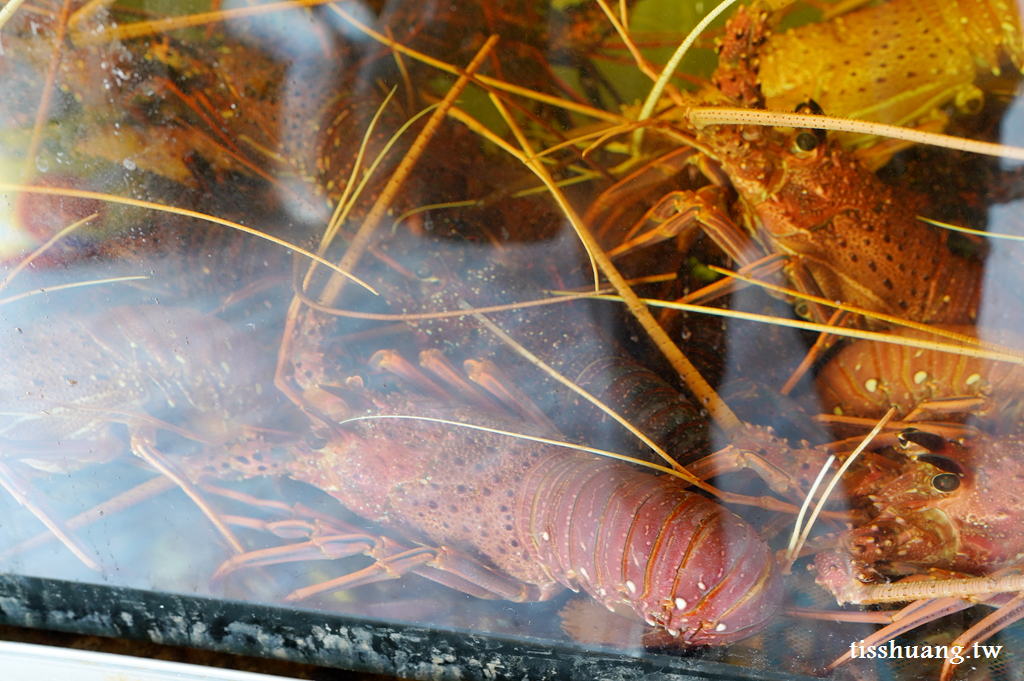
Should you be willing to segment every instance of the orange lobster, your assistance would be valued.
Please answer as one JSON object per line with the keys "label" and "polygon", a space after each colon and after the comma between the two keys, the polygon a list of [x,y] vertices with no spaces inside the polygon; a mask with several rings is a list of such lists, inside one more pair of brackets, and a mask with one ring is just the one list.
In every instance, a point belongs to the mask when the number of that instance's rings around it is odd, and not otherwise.
{"label": "orange lobster", "polygon": [[[699,163],[715,185],[731,186],[739,200],[729,206],[730,191],[719,186],[670,193],[655,205],[633,231],[640,232],[609,253],[616,255],[701,227],[736,263],[749,268],[761,257],[747,235],[757,240],[766,252],[785,256],[784,272],[798,291],[831,300],[843,301],[869,311],[925,322],[966,323],[976,318],[980,294],[981,262],[954,254],[948,247],[946,234],[919,222],[916,215],[924,207],[923,198],[889,188],[822,131],[781,129],[749,125],[713,125],[694,130],[687,125],[674,135],[704,155],[689,154],[686,160]],[[692,104],[727,101],[734,106],[764,108],[756,60],[766,35],[766,16],[742,9],[728,22],[714,78],[718,91],[701,93]],[[807,314],[822,323],[830,317],[822,304],[812,303]],[[686,120],[687,108],[667,110],[658,121]],[[593,222],[612,201],[605,197],[588,216]]]}

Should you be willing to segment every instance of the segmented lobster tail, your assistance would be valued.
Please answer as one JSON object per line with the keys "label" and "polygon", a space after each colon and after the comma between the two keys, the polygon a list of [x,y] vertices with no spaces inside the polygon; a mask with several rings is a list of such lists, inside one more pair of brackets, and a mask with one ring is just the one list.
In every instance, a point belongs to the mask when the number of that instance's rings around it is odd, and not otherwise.
{"label": "segmented lobster tail", "polygon": [[664,644],[680,646],[719,645],[746,638],[764,626],[780,605],[782,594],[780,574],[767,544],[746,522],[717,504],[682,488],[673,477],[653,477],[620,463],[581,455],[551,458],[532,470],[523,488],[531,490],[533,503],[520,506],[520,533],[531,538],[541,560],[554,579],[574,589],[581,588],[611,610],[623,615],[626,605],[647,624],[665,629]]}

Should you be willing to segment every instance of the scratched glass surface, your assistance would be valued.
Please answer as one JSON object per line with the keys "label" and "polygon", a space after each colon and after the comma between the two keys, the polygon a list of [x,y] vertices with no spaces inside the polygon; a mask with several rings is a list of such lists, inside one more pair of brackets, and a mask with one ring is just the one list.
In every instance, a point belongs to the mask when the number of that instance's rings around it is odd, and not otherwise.
{"label": "scratched glass surface", "polygon": [[[653,80],[688,30],[713,7],[705,2],[345,2],[265,9],[260,3],[70,2],[27,0],[0,31],[0,195],[0,352],[0,571],[261,602],[601,649],[658,651],[800,674],[819,673],[844,653],[861,652],[830,673],[847,678],[938,679],[941,646],[1003,645],[995,659],[965,659],[956,678],[1017,678],[1020,628],[955,641],[1014,594],[924,624],[886,646],[917,647],[919,659],[891,664],[863,642],[887,615],[855,604],[865,588],[920,575],[932,580],[1006,574],[1024,553],[1020,395],[1021,247],[1013,242],[940,229],[917,217],[993,233],[1024,235],[1020,162],[873,136],[731,122],[701,125],[698,111],[711,106],[827,114],[1024,146],[1023,39],[1014,2],[907,0],[731,9],[696,42],[643,126],[635,125]],[[832,451],[843,461],[891,405],[895,419],[842,477],[795,562],[785,556],[803,499]],[[980,358],[927,345],[956,340],[900,329],[899,319],[941,326],[1001,344]],[[723,502],[665,472],[683,466],[731,496]],[[550,442],[578,445],[663,466],[654,473]],[[881,345],[846,334],[891,333],[918,346]],[[865,610],[875,613],[867,624],[816,620]],[[668,464],[610,411],[667,452]],[[841,327],[841,336],[817,342],[822,324]]]}

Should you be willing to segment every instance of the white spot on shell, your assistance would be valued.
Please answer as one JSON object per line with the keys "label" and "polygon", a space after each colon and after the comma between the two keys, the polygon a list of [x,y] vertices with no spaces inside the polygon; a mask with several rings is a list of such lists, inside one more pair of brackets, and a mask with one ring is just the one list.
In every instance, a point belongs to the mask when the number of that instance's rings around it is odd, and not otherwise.
{"label": "white spot on shell", "polygon": [[969,386],[973,385],[981,380],[981,376],[977,373],[973,373],[966,380],[966,385]]}
{"label": "white spot on shell", "polygon": [[687,606],[687,603],[685,599],[676,597],[675,601],[675,605],[678,610],[685,610]]}
{"label": "white spot on shell", "polygon": [[579,570],[578,571],[583,577],[583,578],[589,581],[590,577],[588,573],[585,568],[581,567],[577,569]]}
{"label": "white spot on shell", "polygon": [[549,541],[550,539],[550,535],[545,531],[540,534],[541,538],[545,541]]}
{"label": "white spot on shell", "polygon": [[624,583],[631,594],[635,594],[637,590],[635,583],[630,580],[628,580]]}
{"label": "white spot on shell", "polygon": [[700,590],[706,590],[706,585],[702,582],[698,582],[697,585]]}
{"label": "white spot on shell", "polygon": [[869,393],[873,393],[877,390],[878,386],[878,381],[873,378],[865,381],[864,387]]}
{"label": "white spot on shell", "polygon": [[724,623],[719,623],[715,628],[715,632],[720,632],[725,631],[727,627]]}
{"label": "white spot on shell", "polygon": [[915,373],[913,379],[915,384],[919,385],[923,383],[927,380],[928,376],[927,372],[922,370]]}

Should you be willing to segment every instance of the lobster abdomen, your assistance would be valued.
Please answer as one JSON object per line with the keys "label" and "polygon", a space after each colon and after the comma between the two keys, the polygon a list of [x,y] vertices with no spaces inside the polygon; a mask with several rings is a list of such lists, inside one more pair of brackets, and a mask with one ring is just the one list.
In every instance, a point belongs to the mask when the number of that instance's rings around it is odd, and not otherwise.
{"label": "lobster abdomen", "polygon": [[679,646],[718,645],[745,638],[759,630],[776,611],[783,595],[778,571],[767,544],[747,523],[718,504],[686,490],[674,477],[654,477],[616,461],[603,460],[579,452],[555,457],[534,469],[523,487],[534,491],[520,506],[519,530],[529,538],[541,564],[545,565],[557,581],[574,589],[580,587],[608,608],[622,614],[624,604],[649,625],[663,627],[668,635],[662,643]]}
{"label": "lobster abdomen", "polygon": [[[654,639],[667,646],[722,645],[756,633],[776,611],[781,600],[781,581],[768,545],[747,523],[714,502],[688,491],[674,476],[655,477],[623,463],[574,450],[434,422],[385,418],[363,421],[351,427],[359,433],[347,442],[339,441],[288,466],[291,477],[316,485],[363,517],[393,528],[413,541],[456,549],[523,584],[521,600],[543,600],[557,593],[559,585],[584,590],[614,612],[633,616],[664,631]],[[524,424],[476,415],[475,420],[507,432]],[[414,408],[411,402],[401,410],[408,415]],[[426,402],[415,403],[421,414]]]}

